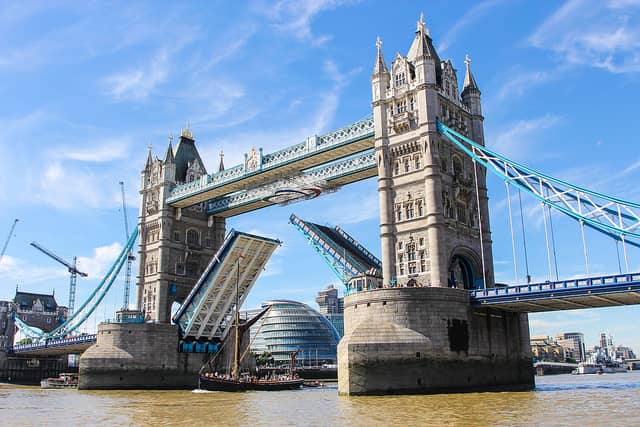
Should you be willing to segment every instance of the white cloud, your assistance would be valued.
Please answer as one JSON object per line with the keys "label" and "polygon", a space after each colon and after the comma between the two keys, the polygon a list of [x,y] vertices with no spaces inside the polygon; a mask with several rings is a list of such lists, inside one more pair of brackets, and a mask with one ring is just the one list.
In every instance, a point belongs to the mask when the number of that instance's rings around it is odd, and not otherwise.
{"label": "white cloud", "polygon": [[311,26],[315,16],[324,11],[331,10],[341,6],[358,2],[354,0],[280,0],[274,4],[268,3],[259,8],[262,13],[269,19],[275,28],[301,41],[308,41],[316,46],[324,44],[332,38],[328,35],[317,35],[313,34]]}
{"label": "white cloud", "polygon": [[508,74],[510,77],[506,80],[498,91],[496,96],[497,100],[502,101],[509,98],[520,96],[531,90],[535,86],[552,80],[557,75],[552,71],[524,71],[514,70]]}
{"label": "white cloud", "polygon": [[137,68],[122,72],[106,77],[103,82],[106,87],[107,94],[117,101],[127,100],[138,101],[145,100],[156,88],[167,80],[170,68],[169,53],[166,49],[160,49],[156,54],[149,59],[148,63],[144,64]]}
{"label": "white cloud", "polygon": [[491,149],[505,156],[515,160],[527,157],[532,147],[536,134],[556,126],[560,121],[560,117],[554,115],[548,114],[544,116],[532,119],[522,120],[506,126],[489,137],[486,141],[491,141]]}
{"label": "white cloud", "polygon": [[491,9],[505,2],[504,0],[486,0],[476,4],[476,5],[471,8],[457,21],[456,21],[444,35],[441,40],[437,48],[439,52],[445,51],[448,47],[454,43],[457,36],[463,29],[479,19],[487,13]]}
{"label": "white cloud", "polygon": [[529,43],[536,48],[550,50],[556,53],[562,62],[568,64],[601,68],[613,73],[631,73],[640,72],[640,22],[640,13],[636,8],[638,1],[612,1],[607,3],[596,0],[569,0],[538,27],[528,38]]}
{"label": "white cloud", "polygon": [[130,141],[126,138],[108,138],[106,139],[94,141],[83,144],[83,148],[76,148],[72,147],[66,148],[62,147],[55,150],[53,156],[59,158],[87,162],[102,163],[125,158],[128,154]]}
{"label": "white cloud", "polygon": [[109,268],[114,262],[121,251],[123,247],[120,243],[114,242],[112,244],[95,248],[91,257],[78,257],[77,269],[88,274],[88,278],[101,280]]}
{"label": "white cloud", "polygon": [[[62,279],[69,276],[64,267],[55,265],[47,266],[43,263],[44,267],[32,264],[28,261],[20,258],[10,256],[5,254],[0,263],[0,282],[7,284],[18,284],[21,286],[24,284],[31,284],[47,282],[52,283],[57,283]],[[14,292],[12,287],[8,292],[5,288],[4,293],[5,296],[10,292]]]}

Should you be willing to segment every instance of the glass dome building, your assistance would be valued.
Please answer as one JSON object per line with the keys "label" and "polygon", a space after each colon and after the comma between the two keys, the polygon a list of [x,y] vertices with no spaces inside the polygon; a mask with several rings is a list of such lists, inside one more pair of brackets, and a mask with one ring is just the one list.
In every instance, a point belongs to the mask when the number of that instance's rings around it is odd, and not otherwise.
{"label": "glass dome building", "polygon": [[273,300],[262,304],[262,307],[272,306],[270,310],[256,324],[251,327],[251,335],[253,342],[250,350],[258,355],[264,352],[270,352],[276,365],[288,364],[290,360],[290,354],[297,349],[301,350],[298,356],[298,364],[306,366],[318,366],[330,364],[336,364],[337,354],[337,347],[340,337],[336,329],[330,321],[317,311],[305,304],[299,302],[287,300]]}

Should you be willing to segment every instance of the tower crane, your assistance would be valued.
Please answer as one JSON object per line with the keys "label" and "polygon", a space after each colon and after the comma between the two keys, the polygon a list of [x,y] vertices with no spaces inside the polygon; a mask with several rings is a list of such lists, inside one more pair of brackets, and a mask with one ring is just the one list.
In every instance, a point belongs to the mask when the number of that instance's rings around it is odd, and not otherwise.
{"label": "tower crane", "polygon": [[[131,273],[132,263],[135,259],[130,250],[127,256],[126,270],[124,291],[123,304],[123,310],[127,310],[129,307],[130,286],[131,280]],[[128,220],[125,199],[124,181],[120,181],[122,200],[122,207],[124,219],[124,224],[127,241],[129,240]]]}
{"label": "tower crane", "polygon": [[77,257],[74,255],[72,263],[70,263],[48,250],[40,245],[36,242],[32,242],[29,244],[45,254],[68,268],[70,275],[69,298],[68,315],[72,315],[74,308],[76,287],[77,275],[84,277],[88,277],[88,274],[78,270],[76,267],[77,265]]}
{"label": "tower crane", "polygon": [[19,220],[15,219],[10,229],[9,233],[0,253],[0,262],[1,262],[4,255],[8,246],[10,240],[13,235],[14,230]]}

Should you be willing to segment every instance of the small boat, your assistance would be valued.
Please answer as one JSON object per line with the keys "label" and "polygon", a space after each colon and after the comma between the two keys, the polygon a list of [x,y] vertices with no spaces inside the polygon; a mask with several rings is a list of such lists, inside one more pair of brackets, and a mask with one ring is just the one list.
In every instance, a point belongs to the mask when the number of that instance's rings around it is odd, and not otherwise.
{"label": "small boat", "polygon": [[41,380],[41,389],[55,389],[78,388],[78,373],[61,373],[59,377],[55,378],[49,378]]}
{"label": "small boat", "polygon": [[290,354],[291,358],[289,374],[272,378],[259,378],[251,376],[239,374],[239,323],[240,321],[238,309],[239,305],[238,295],[239,267],[240,257],[238,260],[236,283],[235,338],[234,360],[231,375],[220,375],[216,372],[201,372],[199,376],[199,389],[214,391],[241,392],[250,390],[265,391],[274,391],[300,389],[304,381],[295,374],[295,361],[301,349],[298,349]]}
{"label": "small boat", "polygon": [[312,388],[325,386],[322,383],[318,381],[304,381],[303,383],[303,387],[308,387]]}

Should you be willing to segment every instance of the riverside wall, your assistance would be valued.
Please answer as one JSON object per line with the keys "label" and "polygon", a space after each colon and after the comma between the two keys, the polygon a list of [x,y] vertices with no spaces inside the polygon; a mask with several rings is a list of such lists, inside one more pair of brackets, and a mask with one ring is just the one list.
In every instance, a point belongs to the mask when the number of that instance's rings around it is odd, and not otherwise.
{"label": "riverside wall", "polygon": [[339,394],[346,395],[390,394],[415,394],[499,390],[526,390],[534,387],[534,375],[529,344],[528,318],[526,314],[512,313],[494,309],[479,309],[470,306],[468,291],[448,288],[425,287],[421,288],[400,288],[372,290],[350,295],[345,298],[345,334],[338,347],[338,362]]}

